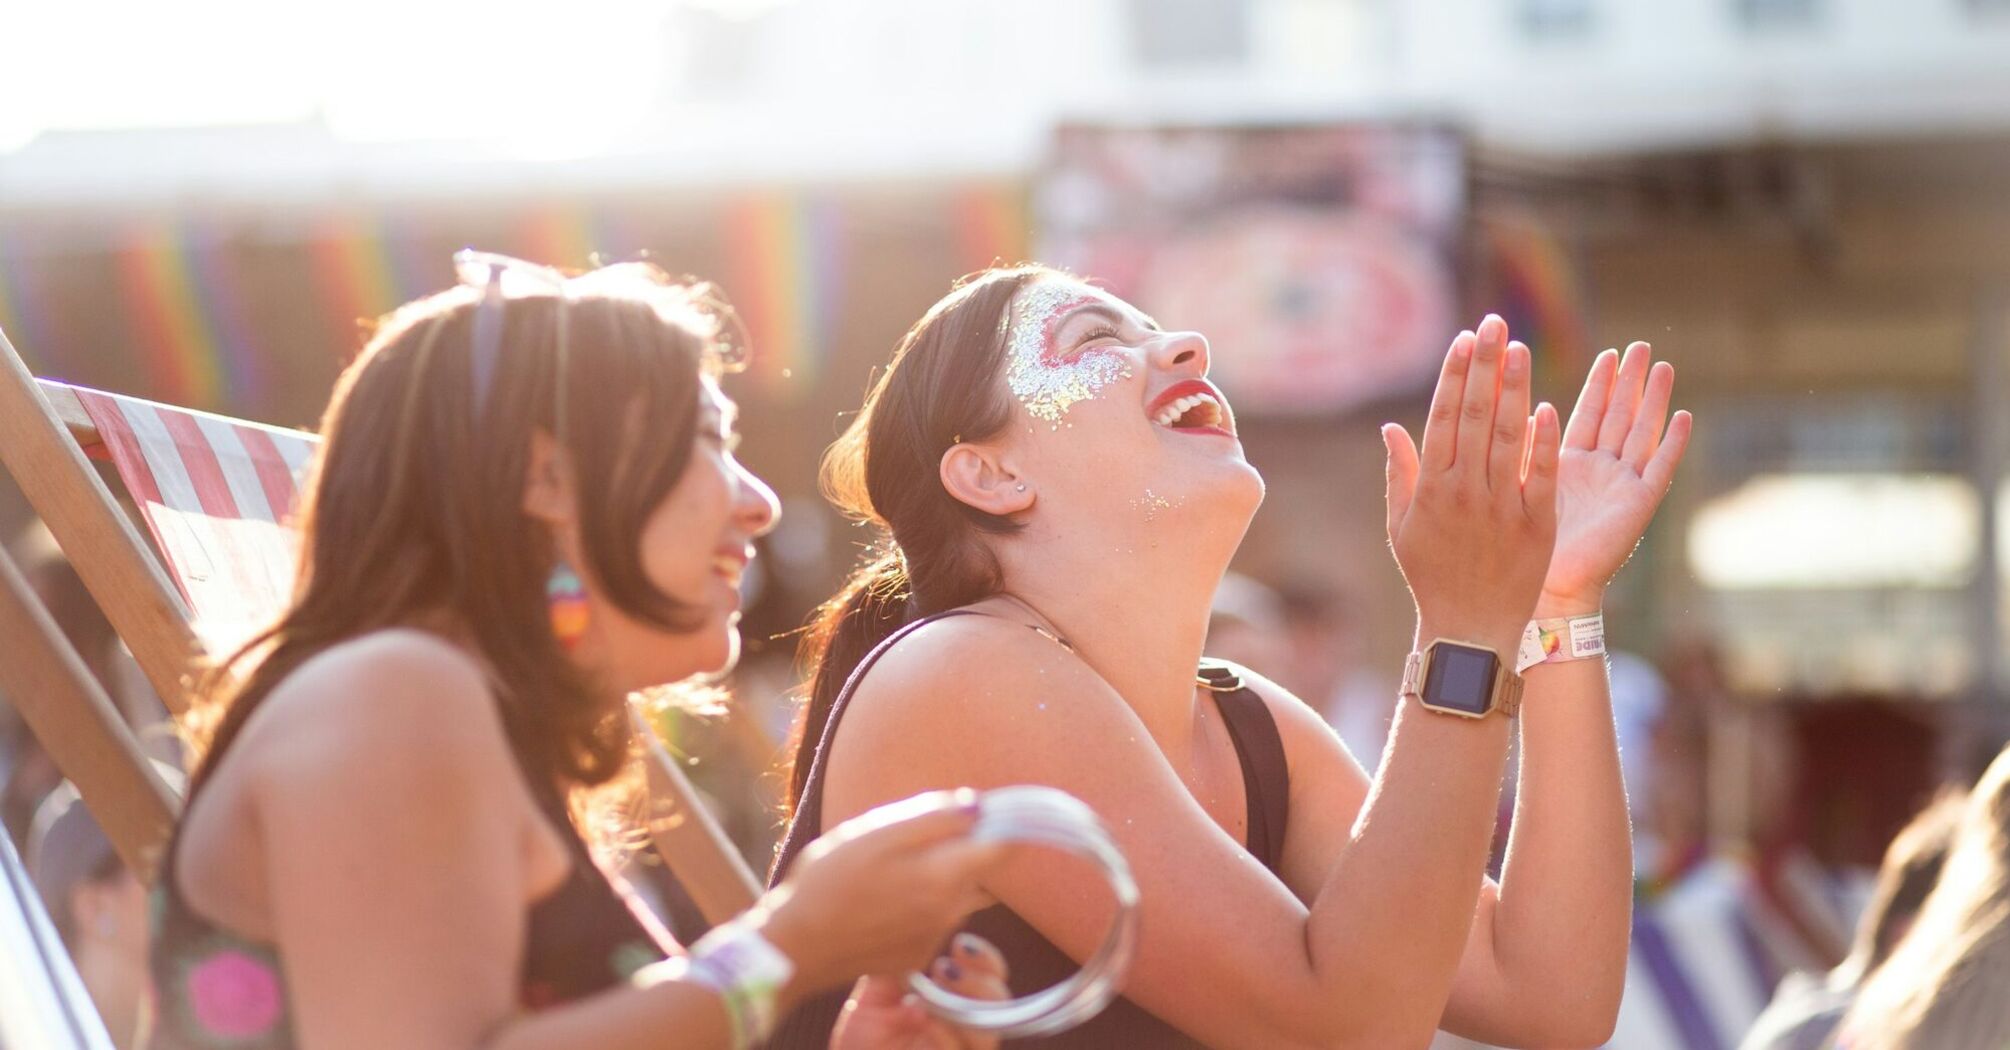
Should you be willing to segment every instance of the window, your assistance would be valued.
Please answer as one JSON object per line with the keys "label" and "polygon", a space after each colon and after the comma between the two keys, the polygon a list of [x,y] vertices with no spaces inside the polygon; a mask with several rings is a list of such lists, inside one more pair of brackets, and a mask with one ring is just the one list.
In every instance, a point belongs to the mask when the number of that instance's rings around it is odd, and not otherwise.
{"label": "window", "polygon": [[1574,39],[1586,36],[1594,24],[1593,0],[1519,0],[1517,18],[1522,33],[1532,40]]}
{"label": "window", "polygon": [[1250,5],[1244,0],[1128,0],[1131,46],[1139,65],[1147,69],[1208,65],[1231,65],[1246,62],[1250,48]]}
{"label": "window", "polygon": [[1733,0],[1740,22],[1748,31],[1763,32],[1772,30],[1805,28],[1815,25],[1821,15],[1819,0]]}

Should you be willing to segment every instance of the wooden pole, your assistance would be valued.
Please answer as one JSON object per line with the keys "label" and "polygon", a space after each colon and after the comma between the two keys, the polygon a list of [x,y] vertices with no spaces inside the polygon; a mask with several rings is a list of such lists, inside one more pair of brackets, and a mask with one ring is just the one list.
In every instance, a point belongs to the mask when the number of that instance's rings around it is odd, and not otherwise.
{"label": "wooden pole", "polygon": [[0,457],[170,711],[180,715],[187,710],[187,675],[191,660],[202,651],[190,624],[188,610],[141,535],[70,434],[63,418],[54,410],[4,333],[0,333]]}
{"label": "wooden pole", "polygon": [[702,804],[700,797],[644,718],[637,716],[631,719],[643,742],[650,789],[646,824],[655,849],[710,923],[718,924],[749,909],[760,895],[760,884],[736,848]]}
{"label": "wooden pole", "polygon": [[62,773],[77,787],[79,795],[127,866],[149,884],[179,807],[179,800],[145,757],[134,734],[9,557],[0,550],[0,648],[0,687]]}

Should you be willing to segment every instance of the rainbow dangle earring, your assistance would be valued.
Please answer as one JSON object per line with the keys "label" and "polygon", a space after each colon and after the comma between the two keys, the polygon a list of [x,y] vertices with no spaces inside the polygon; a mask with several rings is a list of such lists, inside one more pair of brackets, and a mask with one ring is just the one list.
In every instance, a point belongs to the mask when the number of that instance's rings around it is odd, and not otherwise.
{"label": "rainbow dangle earring", "polygon": [[565,560],[559,559],[547,580],[546,594],[550,624],[553,634],[563,648],[569,651],[575,648],[586,632],[589,618],[589,610],[584,586],[578,575]]}

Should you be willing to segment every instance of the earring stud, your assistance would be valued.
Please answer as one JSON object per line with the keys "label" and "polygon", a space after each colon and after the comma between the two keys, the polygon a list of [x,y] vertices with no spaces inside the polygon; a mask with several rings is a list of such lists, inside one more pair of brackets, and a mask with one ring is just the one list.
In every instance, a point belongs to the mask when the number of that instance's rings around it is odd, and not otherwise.
{"label": "earring stud", "polygon": [[1016,491],[1024,493],[1027,489],[1027,484],[1021,483],[1016,486]]}

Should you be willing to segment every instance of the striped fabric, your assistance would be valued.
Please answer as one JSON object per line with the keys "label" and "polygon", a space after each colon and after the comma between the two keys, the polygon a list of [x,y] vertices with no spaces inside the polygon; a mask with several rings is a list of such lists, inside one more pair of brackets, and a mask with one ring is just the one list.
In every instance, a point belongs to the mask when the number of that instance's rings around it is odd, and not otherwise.
{"label": "striped fabric", "polygon": [[78,387],[75,391],[100,435],[116,469],[135,499],[180,591],[190,605],[197,633],[212,651],[224,651],[250,635],[283,608],[292,590],[298,543],[287,522],[297,496],[296,480],[314,452],[316,436]]}
{"label": "striped fabric", "polygon": [[[1721,855],[1700,864],[1664,893],[1635,904],[1630,962],[1611,1050],[1733,1050],[1765,1007],[1779,979],[1788,971],[1815,967],[1817,956],[1782,911],[1782,905],[1760,890],[1757,874],[1741,859]],[[1847,931],[1862,903],[1854,893],[1838,892],[1814,874],[1786,876],[1782,885],[1805,922],[1813,918]]]}

